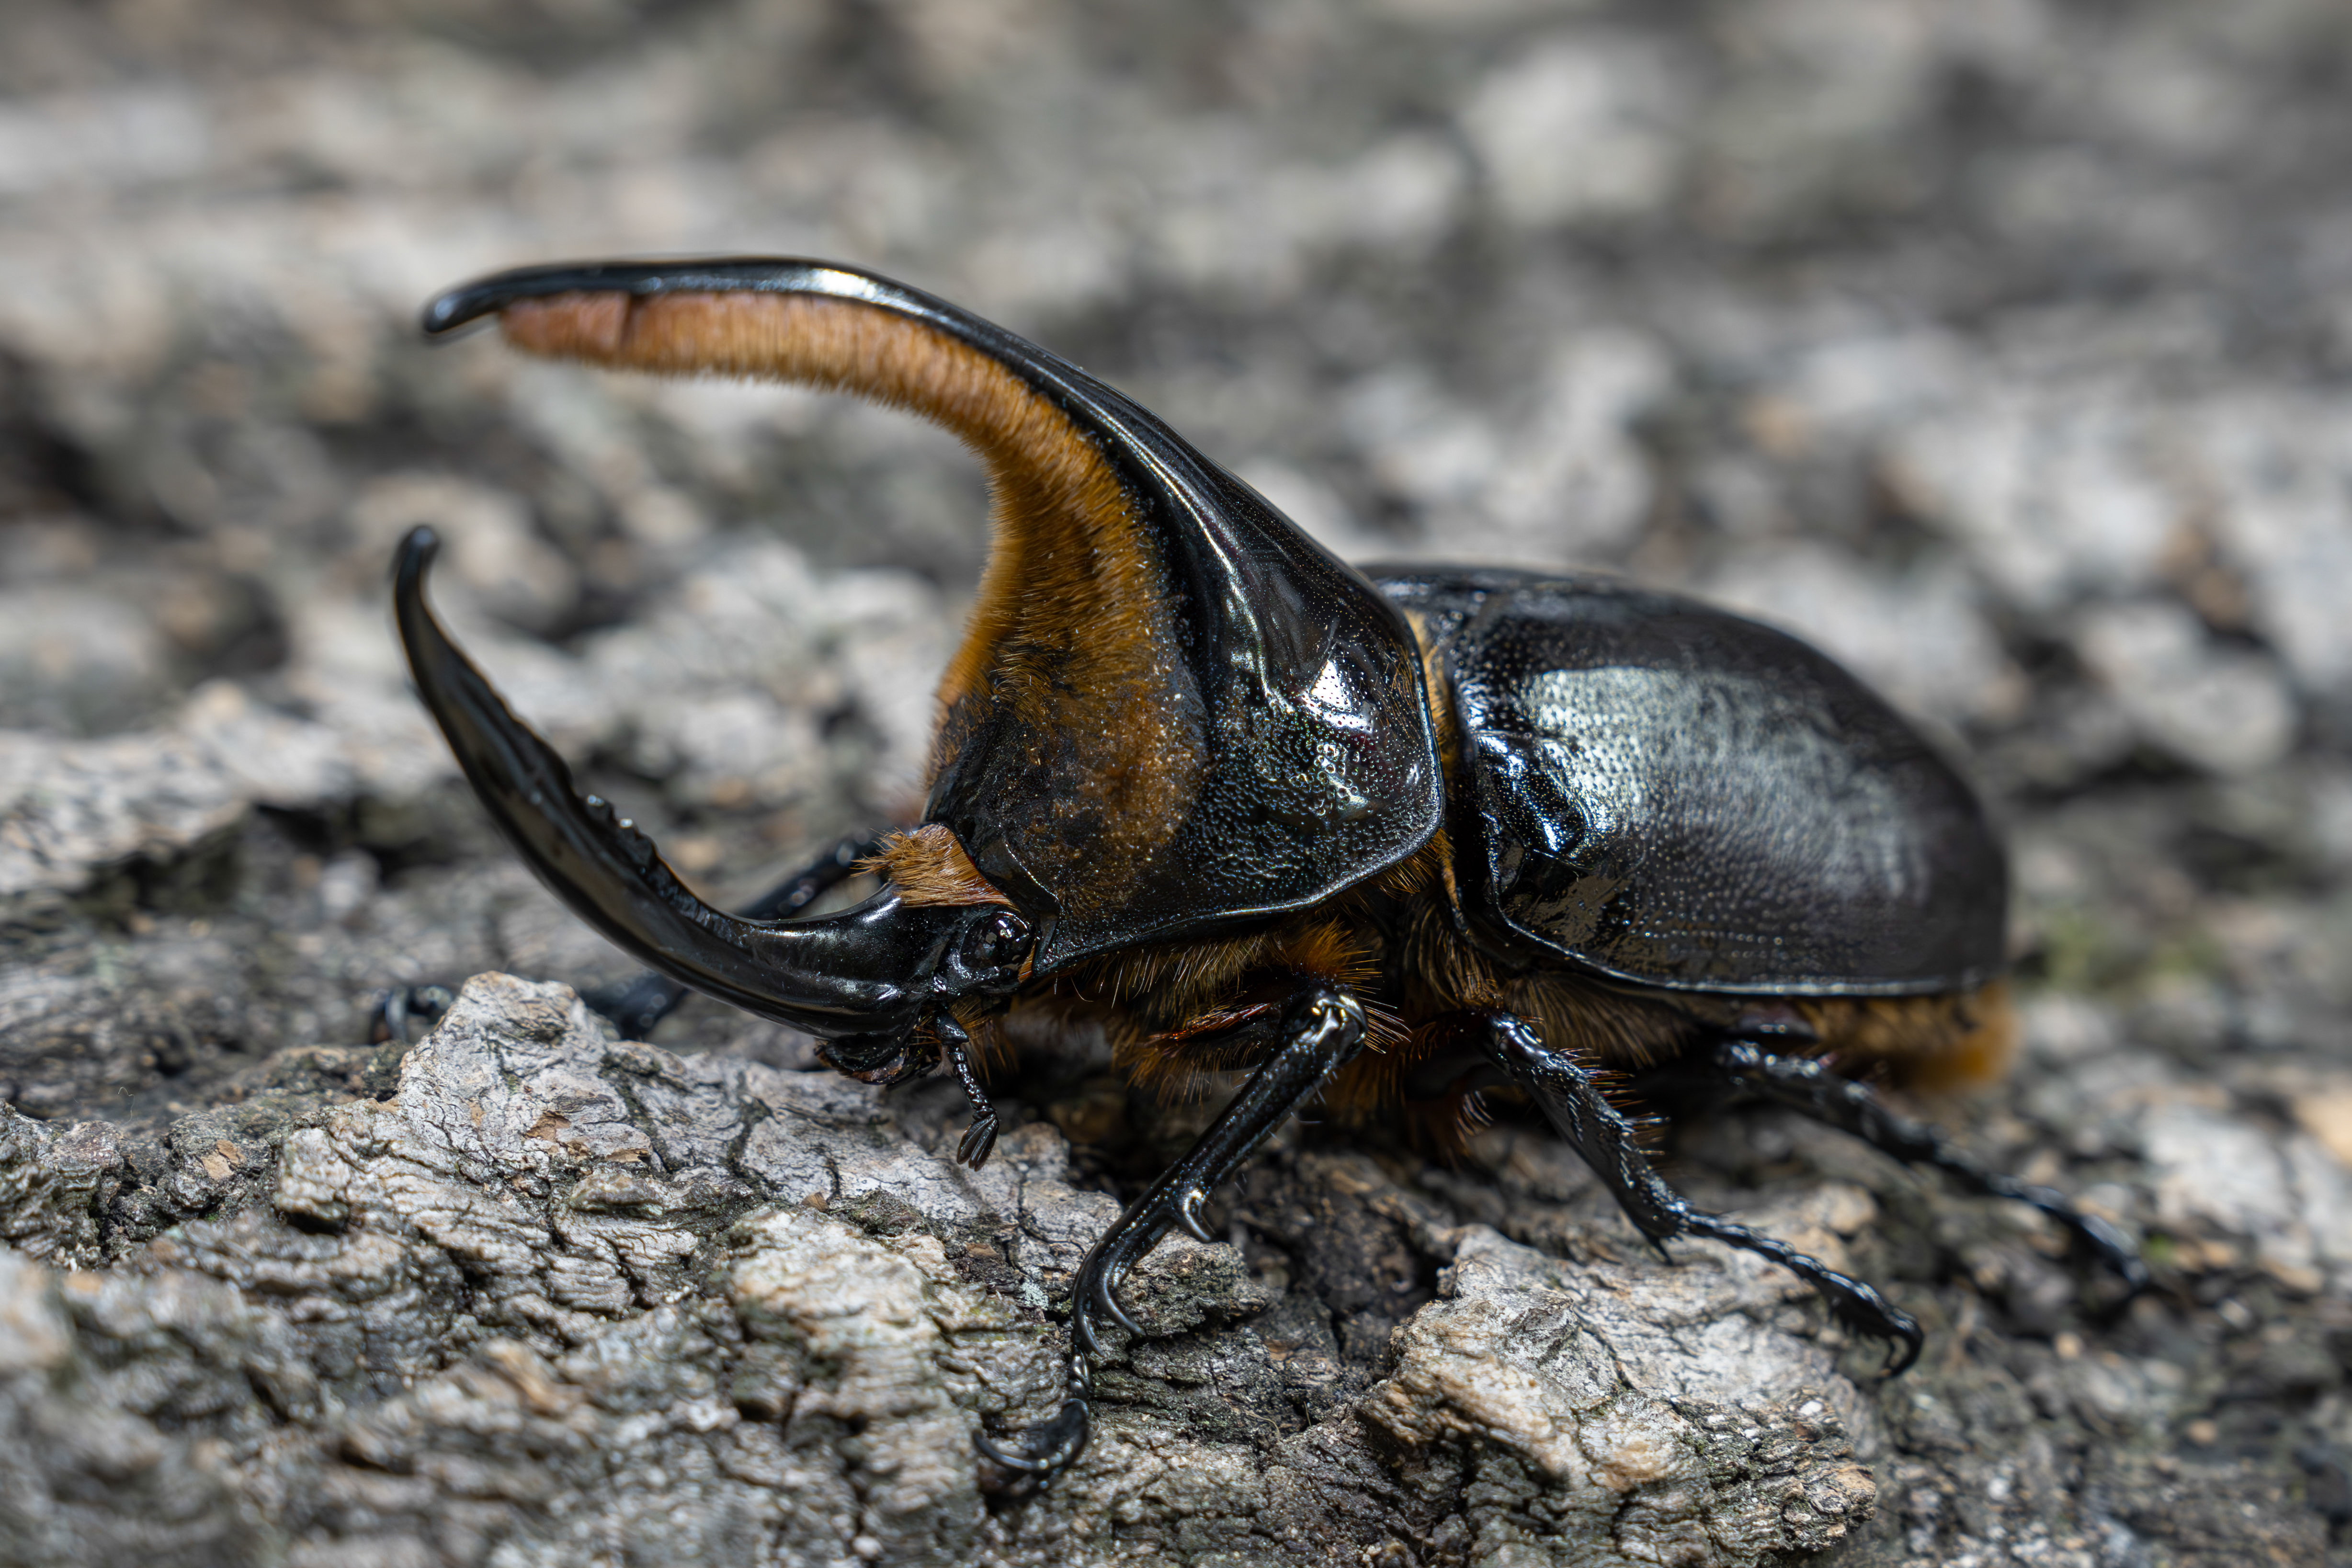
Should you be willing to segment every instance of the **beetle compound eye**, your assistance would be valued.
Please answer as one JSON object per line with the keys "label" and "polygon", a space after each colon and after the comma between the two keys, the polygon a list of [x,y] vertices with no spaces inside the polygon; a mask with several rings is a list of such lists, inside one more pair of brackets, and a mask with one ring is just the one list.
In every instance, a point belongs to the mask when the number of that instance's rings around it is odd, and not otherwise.
{"label": "beetle compound eye", "polygon": [[971,971],[985,971],[1007,968],[1018,963],[1032,942],[1029,924],[1016,914],[1003,910],[970,929],[964,937],[960,956],[964,966]]}

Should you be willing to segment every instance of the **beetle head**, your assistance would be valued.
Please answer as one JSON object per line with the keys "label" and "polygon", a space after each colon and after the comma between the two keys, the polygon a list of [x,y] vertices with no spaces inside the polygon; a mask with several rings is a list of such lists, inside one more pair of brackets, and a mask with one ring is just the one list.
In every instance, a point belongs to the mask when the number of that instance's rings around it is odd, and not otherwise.
{"label": "beetle head", "polygon": [[[977,910],[961,918],[932,963],[930,988],[943,997],[995,999],[1010,996],[1034,949],[1034,937],[1027,922],[1010,910]],[[864,1081],[892,1085],[928,1072],[939,1062],[940,1047],[936,1034],[929,1037],[904,1029],[841,1036],[818,1041],[817,1056],[835,1070]]]}

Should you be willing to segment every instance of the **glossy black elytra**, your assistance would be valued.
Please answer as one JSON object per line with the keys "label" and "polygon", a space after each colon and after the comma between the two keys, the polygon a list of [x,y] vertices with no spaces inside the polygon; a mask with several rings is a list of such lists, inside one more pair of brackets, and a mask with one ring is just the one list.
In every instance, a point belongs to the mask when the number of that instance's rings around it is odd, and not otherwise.
{"label": "glossy black elytra", "polygon": [[[580,915],[656,972],[594,1000],[639,1034],[691,988],[818,1036],[827,1062],[867,1081],[894,1082],[949,1065],[972,1102],[961,1159],[986,1160],[995,1120],[971,1064],[973,1037],[1019,1008],[1094,1016],[1135,1075],[1249,1068],[1247,1083],[1196,1146],[1131,1204],[1086,1258],[1074,1286],[1069,1395],[1056,1417],[1016,1448],[979,1441],[1005,1470],[1050,1479],[1085,1447],[1101,1318],[1136,1331],[1113,1291],[1172,1226],[1202,1237],[1202,1203],[1307,1098],[1434,1106],[1441,1137],[1482,1089],[1522,1094],[1600,1174],[1645,1237],[1710,1237],[1795,1270],[1852,1330],[1891,1342],[1890,1373],[1916,1357],[1921,1331],[1869,1285],[1685,1201],[1656,1175],[1593,1074],[1628,1074],[1637,1091],[1686,1081],[1766,1097],[2053,1216],[2137,1287],[2145,1275],[2125,1237],[2051,1190],[2014,1182],[1885,1107],[1858,1078],[1874,1068],[1959,1082],[1998,1072],[2011,1032],[2001,977],[2007,863],[1970,789],[1903,720],[1832,661],[1794,639],[1689,600],[1605,578],[1489,570],[1350,570],[1147,412],[1055,355],[938,300],[860,270],[797,259],[557,266],[506,273],[446,294],[425,315],[429,336],[493,315],[518,348],[613,366],[793,380],[858,394],[931,417],[966,440],[990,468],[996,540],[965,640],[942,679],[928,798],[918,827],[843,846],[740,915],[707,906],[509,710],[425,606],[432,533],[411,533],[396,559],[396,616],[419,689],[483,803],[537,874]],[[837,915],[786,919],[861,865],[881,875],[881,891]]]}

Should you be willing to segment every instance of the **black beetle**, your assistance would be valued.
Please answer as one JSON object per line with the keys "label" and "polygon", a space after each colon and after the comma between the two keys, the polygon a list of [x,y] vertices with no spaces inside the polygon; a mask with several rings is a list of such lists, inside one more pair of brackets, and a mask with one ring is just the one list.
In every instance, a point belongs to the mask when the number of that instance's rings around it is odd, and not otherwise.
{"label": "black beetle", "polygon": [[[1916,1357],[1920,1329],[1869,1285],[1685,1201],[1657,1176],[1594,1075],[1624,1073],[1638,1092],[1696,1082],[1765,1097],[2053,1216],[2137,1287],[2145,1274],[2124,1237],[2054,1193],[1991,1172],[1931,1129],[1889,1111],[1858,1077],[1877,1069],[1966,1082],[1999,1071],[2012,1029],[2002,986],[2006,858],[1969,785],[1902,719],[1837,665],[1798,640],[1689,600],[1601,577],[1489,570],[1351,570],[1140,407],[1066,362],[939,300],[861,270],[801,259],[568,265],[508,272],[446,294],[425,315],[430,337],[494,314],[517,347],[611,366],[791,380],[860,394],[944,424],[987,464],[996,538],[963,644],[946,672],[921,826],[840,848],[740,915],[708,907],[509,710],[425,606],[432,533],[412,532],[396,558],[396,618],[419,689],[483,803],[537,874],[583,918],[656,972],[594,1000],[639,1034],[690,987],[818,1037],[828,1063],[864,1080],[894,1083],[950,1065],[972,1102],[960,1156],[976,1167],[992,1147],[995,1120],[971,1066],[974,1036],[1018,1007],[1096,1015],[1131,1072],[1248,1068],[1252,1076],[1198,1144],[1133,1202],[1085,1258],[1074,1288],[1069,1398],[1018,1451],[980,1439],[996,1464],[1043,1478],[1070,1463],[1087,1441],[1097,1314],[1133,1329],[1113,1290],[1171,1226],[1200,1235],[1205,1197],[1309,1096],[1461,1109],[1482,1088],[1516,1089],[1591,1163],[1647,1239],[1707,1236],[1794,1269],[1852,1330],[1891,1342],[1890,1373]],[[865,903],[824,918],[783,920],[861,866],[883,879]]]}

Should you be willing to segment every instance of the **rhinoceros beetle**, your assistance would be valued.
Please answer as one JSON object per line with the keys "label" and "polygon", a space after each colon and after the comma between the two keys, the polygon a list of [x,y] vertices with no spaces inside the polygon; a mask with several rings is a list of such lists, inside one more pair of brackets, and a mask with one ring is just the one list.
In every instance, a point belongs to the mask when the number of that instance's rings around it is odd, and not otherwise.
{"label": "rhinoceros beetle", "polygon": [[[740,914],[709,907],[509,709],[426,607],[432,532],[412,532],[395,560],[395,616],[419,689],[483,804],[532,868],[578,915],[654,972],[594,1000],[639,1034],[690,988],[816,1036],[830,1066],[885,1084],[950,1067],[972,1105],[959,1157],[979,1166],[996,1137],[974,1043],[1017,1008],[1097,1019],[1131,1073],[1247,1069],[1246,1083],[1194,1147],[1133,1201],[1085,1258],[1074,1284],[1067,1400],[1018,1447],[978,1439],[1006,1470],[1048,1479],[1086,1445],[1102,1319],[1137,1331],[1114,1290],[1171,1226],[1203,1238],[1202,1203],[1305,1100],[1433,1107],[1440,1128],[1486,1089],[1517,1091],[1591,1165],[1646,1239],[1709,1237],[1794,1270],[1852,1331],[1889,1342],[1889,1374],[1916,1358],[1921,1329],[1867,1283],[1685,1200],[1658,1176],[1601,1083],[1613,1074],[1641,1094],[1694,1083],[1763,1097],[2053,1217],[2136,1287],[2145,1275],[2124,1236],[2052,1191],[2007,1177],[1884,1104],[1864,1080],[1877,1071],[1963,1082],[1998,1073],[2014,1030],[2003,989],[2006,857],[1970,787],[1907,722],[1834,662],[1796,639],[1685,598],[1595,574],[1347,566],[1152,416],[1077,367],[949,303],[866,271],[803,259],[548,266],[500,274],[443,295],[425,313],[432,338],[492,315],[516,348],[607,366],[793,381],[860,395],[941,423],[983,459],[992,486],[994,543],[961,646],[945,672],[921,824],[839,849]],[[861,867],[881,889],[837,914],[785,919]]]}

